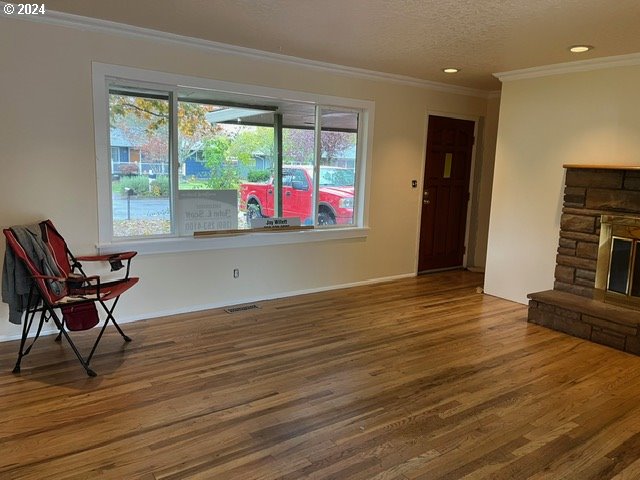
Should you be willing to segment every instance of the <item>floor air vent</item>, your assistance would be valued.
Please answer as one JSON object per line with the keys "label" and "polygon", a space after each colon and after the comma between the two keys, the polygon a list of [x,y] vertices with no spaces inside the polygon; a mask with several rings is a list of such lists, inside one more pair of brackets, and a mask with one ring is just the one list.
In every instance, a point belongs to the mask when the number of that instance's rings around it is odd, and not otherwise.
{"label": "floor air vent", "polygon": [[261,308],[259,306],[255,304],[250,304],[252,305],[247,305],[228,308],[224,310],[227,313],[235,313],[250,310],[257,309]]}

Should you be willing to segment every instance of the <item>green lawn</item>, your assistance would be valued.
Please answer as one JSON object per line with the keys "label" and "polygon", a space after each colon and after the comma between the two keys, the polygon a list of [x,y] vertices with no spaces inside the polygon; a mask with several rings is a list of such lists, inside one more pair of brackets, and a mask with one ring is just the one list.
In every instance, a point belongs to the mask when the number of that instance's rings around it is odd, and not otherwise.
{"label": "green lawn", "polygon": [[194,180],[192,181],[180,182],[179,187],[180,190],[186,190],[203,189],[207,189],[207,185],[206,181],[198,181]]}

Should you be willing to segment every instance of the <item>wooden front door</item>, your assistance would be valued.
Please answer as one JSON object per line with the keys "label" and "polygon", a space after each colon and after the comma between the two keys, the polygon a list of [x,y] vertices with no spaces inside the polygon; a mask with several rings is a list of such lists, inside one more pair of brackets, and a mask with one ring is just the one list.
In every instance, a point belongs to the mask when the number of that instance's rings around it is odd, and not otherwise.
{"label": "wooden front door", "polygon": [[474,122],[438,116],[430,116],[428,124],[426,157],[423,187],[420,241],[418,271],[423,271],[457,267],[463,265],[466,220],[469,197],[469,187],[472,152],[474,141]]}

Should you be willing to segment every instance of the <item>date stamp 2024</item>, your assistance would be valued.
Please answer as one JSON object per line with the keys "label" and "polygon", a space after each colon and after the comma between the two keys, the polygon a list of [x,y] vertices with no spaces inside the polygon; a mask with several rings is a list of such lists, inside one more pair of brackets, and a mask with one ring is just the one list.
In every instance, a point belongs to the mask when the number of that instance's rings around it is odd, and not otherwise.
{"label": "date stamp 2024", "polygon": [[46,12],[45,4],[29,3],[19,3],[15,4],[11,3],[5,3],[2,8],[4,14],[9,15],[44,15]]}

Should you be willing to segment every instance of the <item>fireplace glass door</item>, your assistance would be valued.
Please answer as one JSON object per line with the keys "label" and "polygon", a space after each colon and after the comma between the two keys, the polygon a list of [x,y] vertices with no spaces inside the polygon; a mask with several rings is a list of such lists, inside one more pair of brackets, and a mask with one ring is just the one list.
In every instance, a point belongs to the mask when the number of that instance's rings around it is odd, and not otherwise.
{"label": "fireplace glass door", "polygon": [[628,292],[630,272],[629,273],[632,258],[631,254],[633,249],[633,242],[628,239],[614,237],[612,240],[612,246],[608,286],[608,290],[614,292],[626,295]]}

